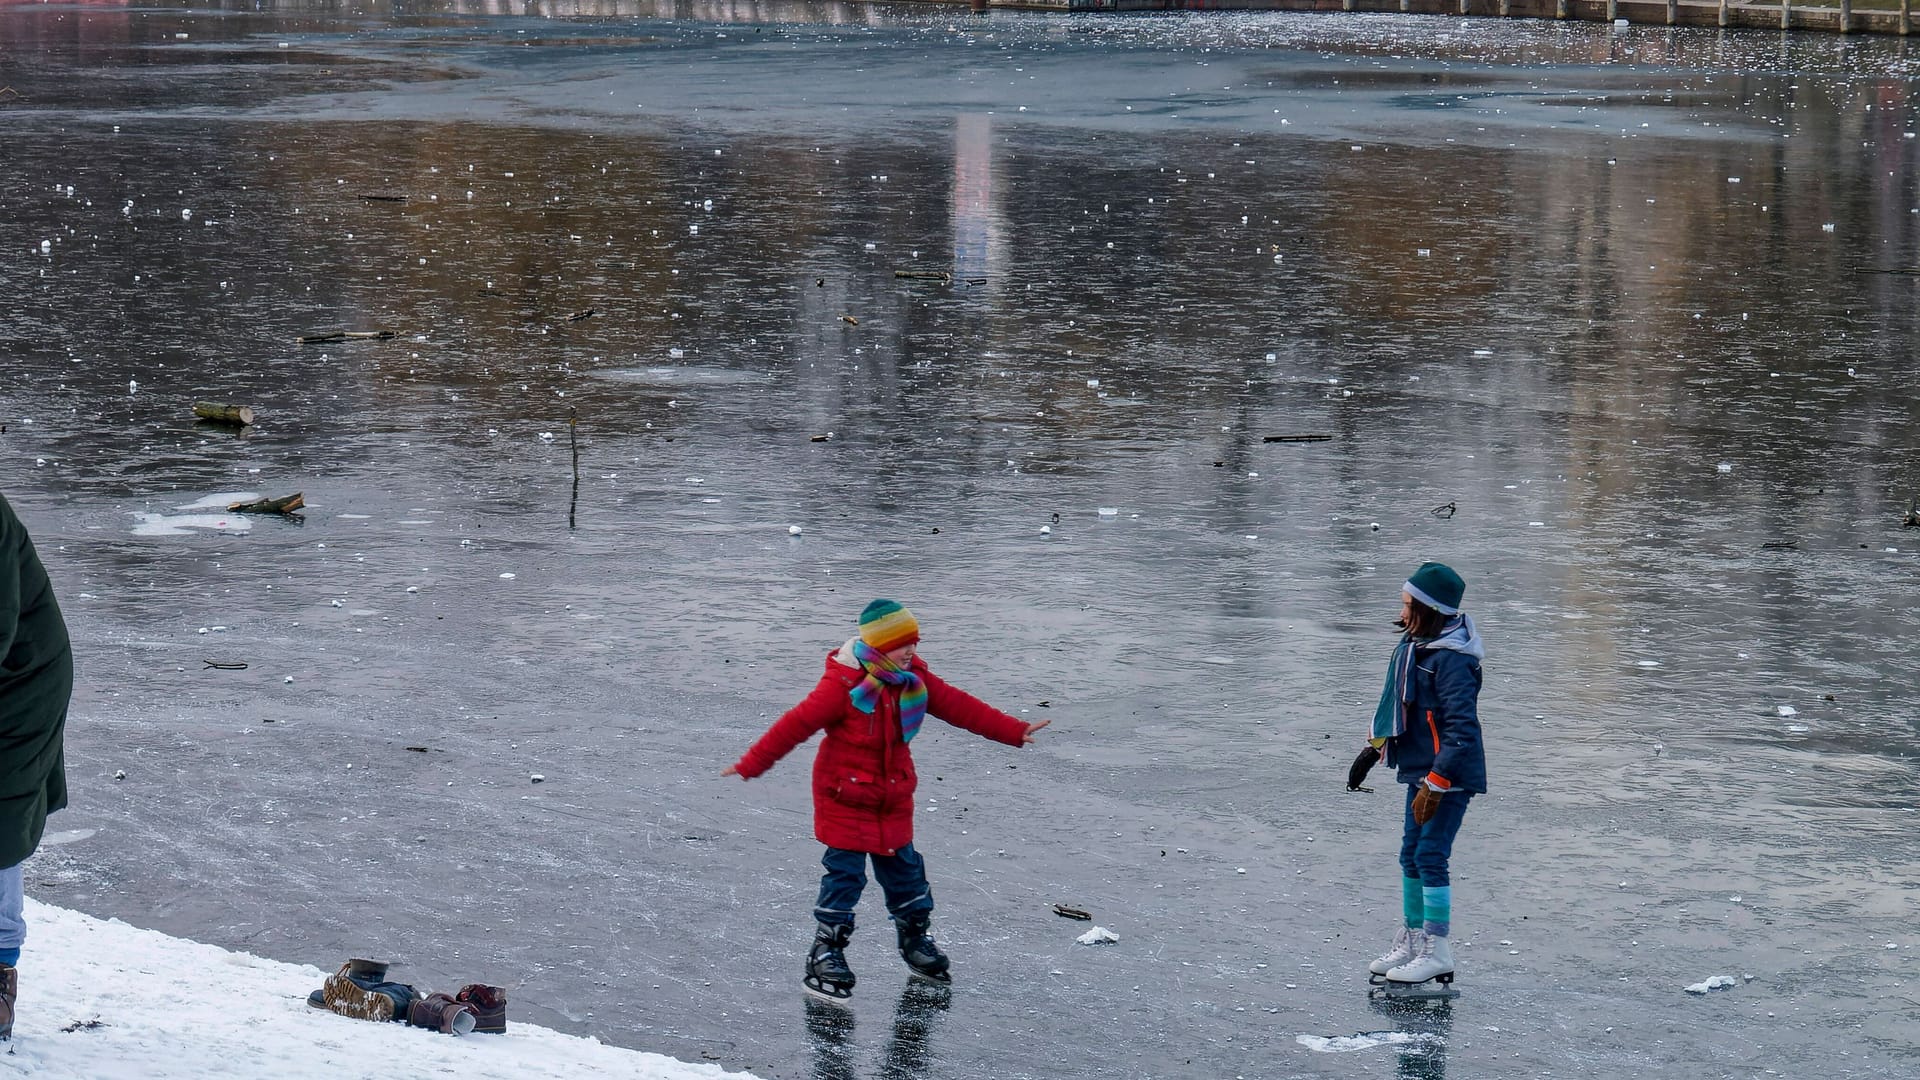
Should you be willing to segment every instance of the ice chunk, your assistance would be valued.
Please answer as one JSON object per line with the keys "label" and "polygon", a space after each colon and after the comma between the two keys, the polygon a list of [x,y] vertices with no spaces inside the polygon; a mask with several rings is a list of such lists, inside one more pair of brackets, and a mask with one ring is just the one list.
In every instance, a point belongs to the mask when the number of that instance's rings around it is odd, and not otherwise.
{"label": "ice chunk", "polygon": [[1684,988],[1687,993],[1699,995],[1704,995],[1713,990],[1735,986],[1737,982],[1733,977],[1725,975],[1717,975],[1709,978],[1701,982],[1689,985]]}
{"label": "ice chunk", "polygon": [[1777,707],[1778,715],[1782,717],[1791,717],[1797,715],[1797,709],[1789,705],[1782,705]]}
{"label": "ice chunk", "polygon": [[789,534],[795,536],[801,535],[803,531],[802,527],[798,525],[789,525],[788,530]]}
{"label": "ice chunk", "polygon": [[1103,926],[1095,926],[1075,939],[1077,943],[1089,946],[1116,943],[1120,940],[1119,935]]}
{"label": "ice chunk", "polygon": [[1102,517],[1114,517],[1118,515],[1119,511],[1117,507],[1111,507],[1104,506],[1096,508],[1098,515]]}
{"label": "ice chunk", "polygon": [[1733,471],[1734,466],[1730,463],[1721,463],[1716,466],[1717,471],[1720,473],[1729,473]]}

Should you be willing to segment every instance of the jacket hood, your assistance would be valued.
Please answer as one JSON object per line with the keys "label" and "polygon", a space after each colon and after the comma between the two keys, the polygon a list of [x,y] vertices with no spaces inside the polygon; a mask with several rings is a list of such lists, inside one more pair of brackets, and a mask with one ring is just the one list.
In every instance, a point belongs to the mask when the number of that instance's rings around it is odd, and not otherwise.
{"label": "jacket hood", "polygon": [[1484,644],[1470,616],[1463,612],[1449,621],[1438,638],[1417,642],[1418,651],[1442,649],[1460,653],[1478,661],[1485,658]]}

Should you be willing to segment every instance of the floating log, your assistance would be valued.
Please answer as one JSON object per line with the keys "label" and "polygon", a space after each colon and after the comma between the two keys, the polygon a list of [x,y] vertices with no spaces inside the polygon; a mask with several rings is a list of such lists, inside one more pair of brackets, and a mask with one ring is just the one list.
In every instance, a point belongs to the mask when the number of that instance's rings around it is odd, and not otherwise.
{"label": "floating log", "polygon": [[246,670],[249,665],[245,662],[225,662],[208,659],[202,659],[207,669],[232,670]]}
{"label": "floating log", "polygon": [[566,317],[568,322],[576,322],[584,320],[593,316],[596,314],[596,310],[592,308],[588,308],[571,314]]}
{"label": "floating log", "polygon": [[833,434],[829,434],[813,435],[809,437],[809,442],[820,443],[827,442],[831,440]]}
{"label": "floating log", "polygon": [[286,497],[275,499],[263,499],[252,502],[241,502],[230,504],[227,508],[229,512],[238,513],[268,514],[289,514],[304,507],[303,493],[296,493]]}
{"label": "floating log", "polygon": [[952,274],[947,271],[895,270],[893,275],[897,279],[927,280],[952,281]]}
{"label": "floating log", "polygon": [[1062,904],[1055,904],[1053,909],[1056,914],[1066,918],[1082,921],[1090,921],[1093,917],[1089,912]]}
{"label": "floating log", "polygon": [[409,197],[404,194],[384,193],[358,193],[358,197],[364,200],[387,202],[405,202]]}
{"label": "floating log", "polygon": [[330,343],[351,340],[388,340],[397,336],[396,332],[384,330],[359,332],[343,331],[304,335],[298,338],[298,343],[305,344]]}
{"label": "floating log", "polygon": [[1263,437],[1263,443],[1280,443],[1329,441],[1334,437],[1326,434],[1284,434],[1280,435],[1268,435]]}
{"label": "floating log", "polygon": [[859,325],[859,321],[854,317],[850,315],[844,315],[840,317],[842,321],[850,325],[857,326]]}
{"label": "floating log", "polygon": [[193,404],[193,412],[198,417],[212,422],[237,426],[248,426],[253,424],[255,419],[253,410],[248,406],[202,401],[198,401]]}

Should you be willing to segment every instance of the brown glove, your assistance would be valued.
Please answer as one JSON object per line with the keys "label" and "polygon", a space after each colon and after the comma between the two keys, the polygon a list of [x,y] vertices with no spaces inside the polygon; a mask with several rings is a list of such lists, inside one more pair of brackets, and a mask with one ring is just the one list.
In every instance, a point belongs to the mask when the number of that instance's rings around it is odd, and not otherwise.
{"label": "brown glove", "polygon": [[1423,782],[1419,782],[1411,806],[1411,812],[1416,825],[1425,825],[1438,809],[1443,793],[1435,791]]}

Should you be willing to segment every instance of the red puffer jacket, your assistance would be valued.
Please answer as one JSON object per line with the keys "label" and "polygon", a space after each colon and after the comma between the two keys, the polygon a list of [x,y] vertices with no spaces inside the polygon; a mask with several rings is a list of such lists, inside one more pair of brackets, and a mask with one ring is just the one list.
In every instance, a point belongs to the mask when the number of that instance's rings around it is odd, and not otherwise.
{"label": "red puffer jacket", "polygon": [[[816,839],[835,848],[890,855],[911,841],[917,776],[908,745],[902,741],[898,713],[898,690],[888,686],[872,715],[854,708],[848,693],[865,675],[847,646],[827,657],[824,673],[810,695],[783,715],[741,758],[735,768],[745,779],[762,775],[790,751],[822,729],[826,731],[812,771]],[[1028,725],[943,682],[916,655],[910,666],[927,685],[929,716],[1015,747],[1022,745]]]}

